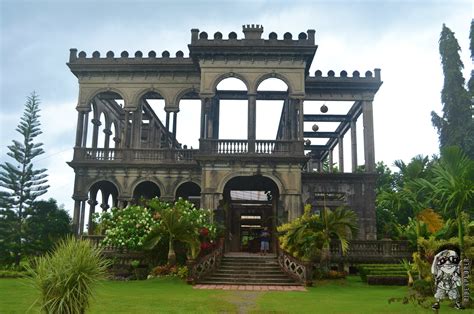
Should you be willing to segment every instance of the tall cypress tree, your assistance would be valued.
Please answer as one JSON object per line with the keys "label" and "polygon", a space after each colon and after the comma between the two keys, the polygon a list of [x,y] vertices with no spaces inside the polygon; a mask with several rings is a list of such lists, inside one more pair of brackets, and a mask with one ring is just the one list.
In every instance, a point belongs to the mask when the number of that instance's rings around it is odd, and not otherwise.
{"label": "tall cypress tree", "polygon": [[439,42],[439,49],[444,76],[444,84],[441,94],[441,98],[443,106],[443,116],[441,117],[433,111],[432,113],[432,122],[439,134],[439,138],[440,148],[451,146],[459,146],[472,158],[474,158],[474,129],[472,116],[471,103],[469,94],[465,87],[465,81],[462,75],[462,71],[464,67],[459,55],[460,47],[452,31],[443,24],[442,30]]}
{"label": "tall cypress tree", "polygon": [[13,144],[9,146],[7,155],[14,159],[14,163],[6,162],[0,166],[0,186],[3,190],[0,196],[3,209],[0,213],[1,218],[9,217],[13,211],[16,222],[12,222],[15,226],[14,240],[10,247],[15,258],[16,266],[20,263],[22,250],[23,226],[23,222],[25,219],[25,210],[40,196],[46,193],[48,188],[46,169],[33,169],[33,159],[45,152],[42,148],[43,143],[34,143],[34,139],[41,134],[39,118],[39,100],[34,91],[27,99],[23,115],[20,122],[15,130],[22,135],[23,141],[12,140]]}

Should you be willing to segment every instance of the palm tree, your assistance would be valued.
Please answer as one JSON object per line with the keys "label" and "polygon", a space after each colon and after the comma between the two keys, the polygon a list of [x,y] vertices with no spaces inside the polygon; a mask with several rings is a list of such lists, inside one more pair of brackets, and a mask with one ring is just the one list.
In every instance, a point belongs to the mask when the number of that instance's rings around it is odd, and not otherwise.
{"label": "palm tree", "polygon": [[336,238],[341,244],[342,253],[345,255],[349,248],[349,241],[354,237],[357,232],[357,215],[353,211],[343,207],[339,207],[332,211],[328,208],[325,205],[320,217],[320,233],[322,237],[321,260],[321,265],[323,269],[328,270],[328,266],[330,259],[330,245],[332,239]]}
{"label": "palm tree", "polygon": [[[175,240],[187,243],[190,249],[192,258],[196,258],[199,253],[199,248],[200,244],[198,227],[195,220],[190,216],[190,210],[194,206],[186,200],[180,199],[172,205],[155,198],[149,201],[148,205],[154,212],[154,218],[159,221],[151,231],[148,236],[144,246],[147,249],[152,249],[161,241],[167,238],[169,247],[168,256],[168,264],[172,265],[176,265],[176,253],[174,249]],[[202,214],[206,213],[203,210]]]}

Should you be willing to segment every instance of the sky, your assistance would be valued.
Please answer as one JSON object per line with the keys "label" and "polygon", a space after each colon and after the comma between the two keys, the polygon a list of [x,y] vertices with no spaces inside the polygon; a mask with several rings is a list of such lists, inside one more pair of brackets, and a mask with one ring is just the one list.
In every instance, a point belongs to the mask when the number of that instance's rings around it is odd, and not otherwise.
{"label": "sky", "polygon": [[[65,162],[72,160],[77,114],[75,108],[78,96],[78,81],[66,66],[70,48],[87,51],[89,57],[96,49],[103,55],[111,49],[117,56],[122,51],[156,51],[159,56],[164,49],[172,54],[181,49],[187,56],[192,27],[211,34],[219,31],[225,35],[234,30],[242,39],[242,24],[260,24],[264,26],[263,39],[273,30],[282,38],[285,32],[290,32],[295,36],[310,29],[315,29],[318,48],[310,71],[312,76],[318,68],[325,74],[329,71],[365,71],[380,67],[383,84],[374,100],[375,146],[376,160],[391,166],[395,160],[401,159],[407,162],[417,154],[430,155],[438,153],[438,137],[431,123],[431,110],[441,113],[440,91],[444,82],[437,45],[443,22],[454,32],[462,49],[461,57],[465,66],[464,77],[468,78],[473,65],[469,57],[469,28],[473,13],[472,1],[394,1],[375,0],[371,1],[279,1],[272,0],[234,1],[222,0],[218,1],[86,0],[0,0],[0,162],[11,161],[6,155],[12,139],[21,139],[15,129],[23,111],[26,98],[34,90],[40,97],[42,134],[36,139],[44,144],[45,153],[34,161],[36,167],[48,169],[50,189],[44,198],[53,197],[69,211],[73,206],[72,199],[74,172]],[[199,127],[193,112],[200,112],[193,104],[184,105],[178,117],[178,139]],[[221,123],[222,132],[229,136],[241,129],[236,123]],[[222,118],[232,122],[233,106],[228,103]],[[257,117],[257,136],[259,131],[259,118]],[[192,138],[183,142],[192,145]]]}

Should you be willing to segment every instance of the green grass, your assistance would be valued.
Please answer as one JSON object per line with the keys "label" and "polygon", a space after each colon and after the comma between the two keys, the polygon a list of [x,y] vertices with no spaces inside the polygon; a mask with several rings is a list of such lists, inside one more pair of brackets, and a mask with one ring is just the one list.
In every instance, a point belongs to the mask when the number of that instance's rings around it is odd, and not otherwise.
{"label": "green grass", "polygon": [[[351,277],[347,280],[339,280],[320,282],[306,292],[267,292],[204,290],[197,290],[176,279],[159,279],[143,281],[131,281],[127,282],[111,281],[102,282],[98,287],[95,300],[92,304],[90,313],[243,313],[385,313],[431,313],[433,311],[399,303],[388,304],[388,298],[405,296],[407,287],[369,286],[361,281],[359,277]],[[29,285],[25,279],[0,279],[0,313],[25,313],[38,295],[36,291]],[[456,313],[446,302],[442,304],[442,313]],[[37,308],[33,308],[32,312],[37,312]]]}

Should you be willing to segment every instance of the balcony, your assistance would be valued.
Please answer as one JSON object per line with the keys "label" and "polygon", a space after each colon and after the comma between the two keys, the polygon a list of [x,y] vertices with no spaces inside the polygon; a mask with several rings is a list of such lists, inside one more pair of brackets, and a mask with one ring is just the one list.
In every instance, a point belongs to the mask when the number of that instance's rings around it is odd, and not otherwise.
{"label": "balcony", "polygon": [[200,144],[200,153],[207,155],[245,155],[276,156],[281,156],[285,157],[292,156],[303,156],[303,142],[298,141],[272,140],[238,140],[216,139],[201,139]]}
{"label": "balcony", "polygon": [[74,148],[74,162],[93,162],[122,163],[128,162],[143,163],[155,163],[158,161],[165,163],[170,163],[177,164],[181,163],[186,164],[195,164],[195,156],[199,150],[195,149],[139,149],[117,148],[111,148],[107,149],[103,148]]}

